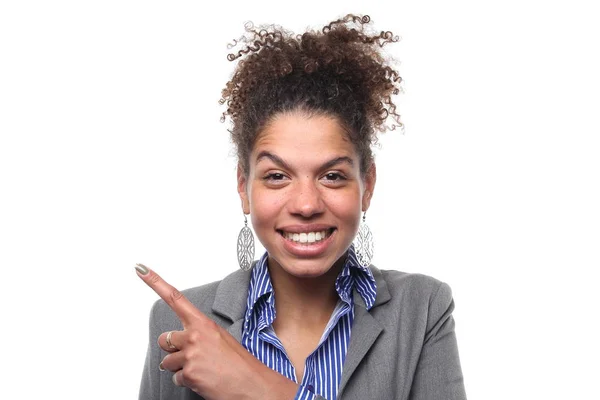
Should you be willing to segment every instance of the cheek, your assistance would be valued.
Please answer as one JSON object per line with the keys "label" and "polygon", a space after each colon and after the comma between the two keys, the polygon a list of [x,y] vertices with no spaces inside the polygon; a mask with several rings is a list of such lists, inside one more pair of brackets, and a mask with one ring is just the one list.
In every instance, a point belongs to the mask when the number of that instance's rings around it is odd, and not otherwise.
{"label": "cheek", "polygon": [[352,220],[356,219],[357,225],[361,214],[362,204],[361,198],[359,190],[354,190],[352,191],[342,191],[329,193],[325,199],[329,209],[333,214],[342,219],[348,219]]}
{"label": "cheek", "polygon": [[270,191],[257,189],[249,192],[250,200],[250,209],[252,221],[255,226],[262,226],[272,224],[276,217],[280,213],[284,200],[283,195]]}

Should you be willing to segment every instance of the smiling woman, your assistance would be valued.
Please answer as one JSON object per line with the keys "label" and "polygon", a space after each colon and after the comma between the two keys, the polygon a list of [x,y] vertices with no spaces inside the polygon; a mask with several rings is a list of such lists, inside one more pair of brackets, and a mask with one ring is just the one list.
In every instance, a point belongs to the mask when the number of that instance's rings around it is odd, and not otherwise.
{"label": "smiling woman", "polygon": [[[391,96],[399,92],[400,78],[380,53],[381,46],[398,40],[391,32],[370,33],[368,16],[349,15],[325,26],[322,30],[295,35],[273,26],[256,29],[249,25],[240,50],[228,57],[232,61],[239,60],[233,76],[223,91],[224,117],[231,117],[231,134],[238,153],[237,187],[245,216],[250,214],[253,228],[267,252],[249,267],[241,261],[242,270],[225,277],[222,281],[185,291],[183,295],[142,264],[137,267],[140,277],[164,299],[154,305],[150,323],[150,341],[139,399],[412,399],[443,400],[465,398],[452,315],[454,304],[449,286],[428,276],[376,268],[368,263],[370,246],[354,247],[353,242],[372,199],[376,181],[376,168],[370,148],[378,132],[401,125]],[[251,247],[248,235],[242,235],[240,247],[245,256]]]}
{"label": "smiling woman", "polygon": [[281,280],[288,282],[288,286],[297,286],[309,278],[317,278],[329,272],[331,288],[344,263],[344,255],[351,244],[357,231],[361,211],[367,211],[375,183],[375,167],[372,163],[365,179],[361,177],[359,159],[353,145],[347,138],[336,117],[321,115],[312,115],[302,111],[281,113],[265,127],[257,139],[250,157],[248,176],[239,169],[238,186],[245,213],[250,213],[255,232],[268,253],[273,275],[281,273]]}

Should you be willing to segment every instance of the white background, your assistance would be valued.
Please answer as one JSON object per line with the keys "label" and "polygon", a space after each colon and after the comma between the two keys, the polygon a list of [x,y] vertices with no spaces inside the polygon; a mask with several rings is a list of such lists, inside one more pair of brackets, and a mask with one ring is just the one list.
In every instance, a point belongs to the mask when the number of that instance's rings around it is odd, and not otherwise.
{"label": "white background", "polygon": [[181,289],[217,280],[236,269],[235,241],[243,220],[235,185],[235,163],[217,100],[234,66],[226,60],[228,43],[243,32],[243,22],[278,23],[296,32],[319,27],[349,12],[370,14],[377,30],[393,30],[403,41],[385,48],[399,62],[406,94],[398,100],[406,131],[386,133],[377,156],[379,178],[368,220],[376,238],[375,264],[382,268],[424,273],[450,283],[454,293],[456,328],[468,397],[474,399],[599,399],[598,282],[600,231],[600,156],[598,22],[590,3],[579,1],[359,1],[243,2],[220,1],[204,7],[199,1],[3,1],[0,8],[0,228],[2,384],[0,398],[136,399],[146,346],[149,309],[157,296],[135,276],[133,264],[143,262]]}

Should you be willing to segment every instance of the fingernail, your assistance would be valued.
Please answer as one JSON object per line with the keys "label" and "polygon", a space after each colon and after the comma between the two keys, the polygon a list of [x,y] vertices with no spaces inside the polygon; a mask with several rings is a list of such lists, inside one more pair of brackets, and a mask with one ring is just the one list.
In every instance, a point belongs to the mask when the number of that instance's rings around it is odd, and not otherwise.
{"label": "fingernail", "polygon": [[140,263],[139,263],[137,264],[136,264],[135,268],[140,274],[144,275],[148,274],[149,270],[146,266]]}
{"label": "fingernail", "polygon": [[165,369],[163,365],[163,362],[160,362],[159,366],[159,370],[161,371],[165,371]]}

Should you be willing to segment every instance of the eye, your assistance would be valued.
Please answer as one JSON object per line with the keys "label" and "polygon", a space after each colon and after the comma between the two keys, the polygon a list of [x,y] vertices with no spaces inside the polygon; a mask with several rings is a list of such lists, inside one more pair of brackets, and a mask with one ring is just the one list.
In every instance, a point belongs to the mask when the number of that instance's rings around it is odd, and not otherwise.
{"label": "eye", "polygon": [[266,176],[265,179],[269,180],[280,181],[278,180],[282,180],[286,177],[281,173],[271,173]]}
{"label": "eye", "polygon": [[267,184],[273,186],[279,186],[283,185],[287,182],[288,178],[287,177],[284,173],[280,172],[270,172],[263,176],[262,180]]}
{"label": "eye", "polygon": [[322,179],[324,179],[327,183],[340,184],[347,180],[345,176],[342,174],[338,172],[329,172],[324,175]]}

